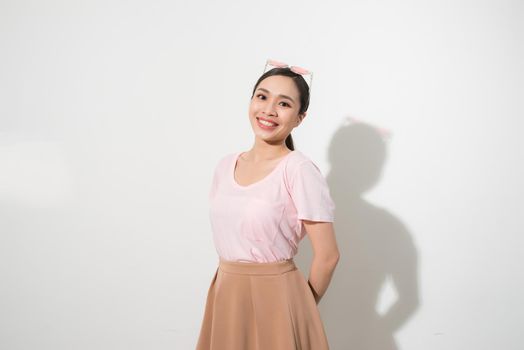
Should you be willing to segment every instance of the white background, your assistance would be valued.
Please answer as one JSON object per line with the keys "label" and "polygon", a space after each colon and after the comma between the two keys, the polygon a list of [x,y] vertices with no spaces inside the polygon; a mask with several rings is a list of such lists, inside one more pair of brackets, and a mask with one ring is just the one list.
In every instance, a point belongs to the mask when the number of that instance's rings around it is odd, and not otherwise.
{"label": "white background", "polygon": [[[208,288],[218,260],[211,238],[207,198],[215,162],[226,153],[249,150],[254,138],[247,116],[250,93],[268,57],[311,69],[314,73],[311,105],[306,120],[293,133],[296,147],[316,162],[328,180],[336,205],[336,231],[342,257],[329,290],[319,306],[332,349],[376,350],[521,349],[524,342],[522,330],[524,319],[522,265],[523,245],[523,71],[524,7],[522,1],[266,1],[256,2],[234,1],[0,1],[0,345],[1,349],[149,349],[194,349]],[[311,250],[306,238],[296,260],[307,275]],[[385,140],[380,131],[391,133]]]}

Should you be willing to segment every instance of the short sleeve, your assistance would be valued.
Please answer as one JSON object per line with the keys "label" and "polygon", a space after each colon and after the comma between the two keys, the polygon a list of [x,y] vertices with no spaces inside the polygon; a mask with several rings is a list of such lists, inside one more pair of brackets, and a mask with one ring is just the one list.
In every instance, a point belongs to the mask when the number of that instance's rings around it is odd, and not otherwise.
{"label": "short sleeve", "polygon": [[335,205],[330,195],[330,191],[327,183],[320,170],[311,160],[307,160],[298,165],[290,179],[291,196],[297,211],[297,218],[303,220],[326,222],[334,222],[334,217]]}

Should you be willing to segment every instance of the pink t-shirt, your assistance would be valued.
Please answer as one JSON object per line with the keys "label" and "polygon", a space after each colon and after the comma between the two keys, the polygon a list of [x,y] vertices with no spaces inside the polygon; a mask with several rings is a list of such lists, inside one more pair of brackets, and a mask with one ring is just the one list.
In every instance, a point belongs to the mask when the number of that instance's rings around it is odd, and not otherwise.
{"label": "pink t-shirt", "polygon": [[234,170],[238,157],[244,152],[235,152],[222,157],[216,165],[209,195],[210,205],[210,218],[214,244],[220,258],[230,261],[253,262],[274,262],[289,259],[297,254],[299,243],[306,233],[302,220],[334,222],[335,205],[331,197],[327,183],[317,166],[306,156],[298,150],[294,150],[284,156],[270,174],[261,180],[246,186],[239,185],[234,178]]}

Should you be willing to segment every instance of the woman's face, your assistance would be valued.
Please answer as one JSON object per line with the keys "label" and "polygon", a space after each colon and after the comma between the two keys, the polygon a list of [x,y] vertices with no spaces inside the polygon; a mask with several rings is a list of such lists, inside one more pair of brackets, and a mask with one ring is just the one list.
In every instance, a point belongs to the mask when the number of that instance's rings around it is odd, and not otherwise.
{"label": "woman's face", "polygon": [[[276,75],[267,78],[260,82],[250,102],[249,109],[249,116],[250,122],[256,136],[266,141],[277,142],[284,142],[289,133],[296,127],[306,114],[298,115],[300,106],[299,95],[299,91],[290,77]],[[263,120],[269,121],[271,125],[263,125]]]}

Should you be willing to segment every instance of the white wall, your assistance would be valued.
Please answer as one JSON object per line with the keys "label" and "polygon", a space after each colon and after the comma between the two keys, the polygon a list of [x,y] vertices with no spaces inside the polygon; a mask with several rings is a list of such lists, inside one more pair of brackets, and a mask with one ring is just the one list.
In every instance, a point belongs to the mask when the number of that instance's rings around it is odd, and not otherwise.
{"label": "white wall", "polygon": [[[521,327],[524,317],[522,268],[523,128],[523,2],[513,1],[372,1],[306,2],[58,1],[1,1],[0,8],[0,349],[194,349],[208,288],[217,263],[208,220],[207,194],[215,161],[226,153],[250,148],[254,138],[247,119],[248,96],[268,57],[312,69],[314,75],[310,113],[294,135],[297,148],[315,160],[328,179],[337,206],[336,229],[342,257],[331,286],[320,305],[332,348],[365,350],[520,349],[524,342]],[[296,260],[306,275],[311,251],[307,238]],[[379,129],[390,131],[390,138],[383,141]],[[347,123],[348,116],[367,123]]]}

